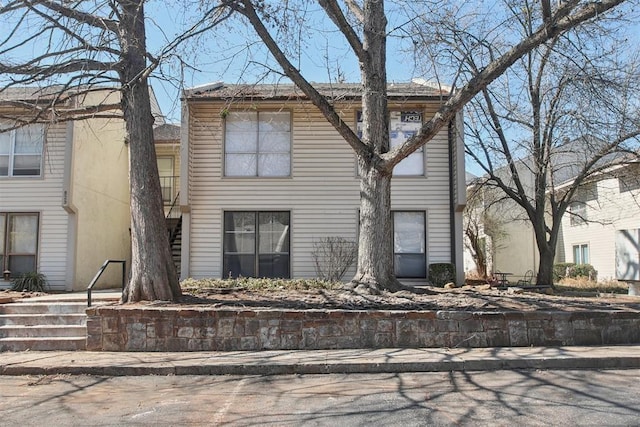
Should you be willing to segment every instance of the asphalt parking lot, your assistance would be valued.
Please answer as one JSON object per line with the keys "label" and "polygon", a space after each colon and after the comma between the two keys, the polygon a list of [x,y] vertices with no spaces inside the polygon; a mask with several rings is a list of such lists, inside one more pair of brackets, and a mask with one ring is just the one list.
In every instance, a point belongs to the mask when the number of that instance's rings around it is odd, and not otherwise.
{"label": "asphalt parking lot", "polygon": [[505,426],[522,425],[637,425],[640,415],[640,370],[514,371],[460,372],[254,376],[158,376],[111,377],[59,375],[55,376],[0,376],[0,417],[2,425],[40,426],[91,425],[101,426],[114,425],[239,425],[243,426],[264,425],[398,426],[443,425]]}

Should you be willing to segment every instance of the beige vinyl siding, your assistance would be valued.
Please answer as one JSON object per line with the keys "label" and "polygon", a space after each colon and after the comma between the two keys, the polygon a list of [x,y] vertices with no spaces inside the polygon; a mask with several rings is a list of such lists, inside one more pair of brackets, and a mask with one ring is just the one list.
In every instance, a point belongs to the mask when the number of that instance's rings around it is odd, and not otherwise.
{"label": "beige vinyl siding", "polygon": [[[190,103],[190,127],[189,132],[190,166],[189,199],[191,222],[188,272],[191,277],[222,277],[222,215],[224,211],[247,210],[257,211],[284,210],[291,212],[291,277],[316,277],[311,254],[314,240],[329,236],[339,236],[355,240],[357,235],[359,199],[359,181],[356,175],[355,157],[351,149],[317,110],[306,103],[292,102],[288,104],[261,102],[258,109],[282,109],[292,111],[292,177],[280,178],[223,178],[223,122],[220,112],[226,107],[223,103],[205,102]],[[449,198],[447,132],[445,128],[426,148],[427,168],[426,177],[399,177],[392,181],[392,210],[421,210],[427,212],[427,262],[448,262],[450,258]],[[345,122],[355,125],[356,103],[337,106]],[[401,109],[416,109],[415,104]]]}
{"label": "beige vinyl siding", "polygon": [[39,272],[45,274],[50,285],[53,290],[64,290],[66,281],[67,255],[67,235],[68,219],[67,214],[61,206],[63,182],[64,152],[66,139],[66,124],[61,124],[48,126],[43,159],[43,169],[41,177],[10,178],[0,178],[0,212],[36,212],[40,213],[37,268]]}

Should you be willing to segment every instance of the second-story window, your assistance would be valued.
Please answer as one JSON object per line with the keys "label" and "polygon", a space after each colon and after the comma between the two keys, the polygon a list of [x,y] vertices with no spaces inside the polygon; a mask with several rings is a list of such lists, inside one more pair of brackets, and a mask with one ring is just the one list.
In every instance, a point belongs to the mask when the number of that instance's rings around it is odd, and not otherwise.
{"label": "second-story window", "polygon": [[[404,143],[404,142],[418,133],[422,125],[422,119],[423,115],[421,111],[390,111],[389,115],[390,149],[392,149]],[[424,147],[421,147],[404,159],[394,167],[393,176],[420,176],[424,175],[425,162]],[[357,133],[360,138],[362,137],[362,114],[359,110],[357,113]]]}
{"label": "second-story window", "polygon": [[234,177],[283,177],[290,176],[291,168],[291,112],[261,111],[259,112],[229,112],[226,118],[225,129],[225,176]]}
{"label": "second-story window", "polygon": [[[0,132],[0,177],[40,176],[42,167],[42,156],[44,145],[44,125],[29,125],[21,128],[3,132]],[[6,124],[0,123],[0,127],[7,127]]]}
{"label": "second-story window", "polygon": [[586,223],[587,217],[587,207],[586,203],[580,201],[576,201],[571,203],[569,207],[570,217],[570,226],[577,226]]}

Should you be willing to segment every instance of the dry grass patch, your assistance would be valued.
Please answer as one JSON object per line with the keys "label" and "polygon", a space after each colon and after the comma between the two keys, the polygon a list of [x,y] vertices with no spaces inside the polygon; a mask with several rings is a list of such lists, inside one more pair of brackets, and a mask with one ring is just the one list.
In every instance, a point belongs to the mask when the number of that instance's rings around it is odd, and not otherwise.
{"label": "dry grass patch", "polygon": [[611,280],[599,282],[592,281],[585,277],[578,277],[576,278],[563,278],[556,286],[556,290],[560,292],[584,292],[603,293],[628,294],[628,284],[615,280]]}
{"label": "dry grass patch", "polygon": [[188,278],[181,282],[182,289],[186,291],[213,290],[242,290],[265,291],[300,290],[318,290],[322,289],[327,290],[339,289],[342,284],[341,282],[333,282],[316,279],[277,279],[255,278],[246,278],[242,277],[233,279],[216,279],[212,278],[196,279]]}

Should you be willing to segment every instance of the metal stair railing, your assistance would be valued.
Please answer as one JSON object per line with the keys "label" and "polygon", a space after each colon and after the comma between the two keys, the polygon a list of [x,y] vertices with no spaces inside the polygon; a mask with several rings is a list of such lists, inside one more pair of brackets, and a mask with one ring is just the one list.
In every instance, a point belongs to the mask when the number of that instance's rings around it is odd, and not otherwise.
{"label": "metal stair railing", "polygon": [[[180,194],[178,191],[177,193],[171,204],[168,212],[166,215],[166,219],[177,218],[179,215],[179,205],[178,203]],[[176,215],[175,217],[173,216]]]}
{"label": "metal stair railing", "polygon": [[107,259],[102,265],[90,283],[87,288],[87,299],[88,307],[91,307],[92,303],[92,289],[98,280],[109,264],[114,263],[122,263],[122,289],[124,290],[125,285],[126,281],[126,260],[111,260]]}

